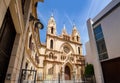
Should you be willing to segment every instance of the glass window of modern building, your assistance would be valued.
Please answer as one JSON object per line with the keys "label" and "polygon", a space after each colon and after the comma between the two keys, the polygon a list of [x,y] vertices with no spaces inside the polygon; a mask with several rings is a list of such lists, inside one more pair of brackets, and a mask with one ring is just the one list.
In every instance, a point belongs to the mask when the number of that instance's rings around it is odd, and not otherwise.
{"label": "glass window of modern building", "polygon": [[107,51],[105,43],[103,34],[102,30],[101,25],[98,25],[98,26],[94,28],[94,33],[97,47],[99,58],[101,60],[107,59],[108,57]]}

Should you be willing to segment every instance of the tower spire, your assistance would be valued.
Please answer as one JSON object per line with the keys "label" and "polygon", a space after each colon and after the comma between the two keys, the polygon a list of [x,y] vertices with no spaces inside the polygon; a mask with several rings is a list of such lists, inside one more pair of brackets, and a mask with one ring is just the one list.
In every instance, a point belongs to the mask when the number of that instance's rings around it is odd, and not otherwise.
{"label": "tower spire", "polygon": [[73,30],[74,30],[78,31],[77,30],[75,23],[73,25]]}
{"label": "tower spire", "polygon": [[66,28],[65,23],[63,26],[64,31]]}
{"label": "tower spire", "polygon": [[54,15],[54,14],[52,9],[51,16],[52,18]]}
{"label": "tower spire", "polygon": [[56,24],[55,20],[53,16],[53,14],[52,12],[50,18],[48,22],[48,27],[47,25],[48,28],[48,32],[47,30],[48,34],[56,35]]}
{"label": "tower spire", "polygon": [[62,35],[67,35],[66,27],[65,24],[63,26]]}
{"label": "tower spire", "polygon": [[75,24],[73,25],[72,36],[72,40],[78,42],[80,41],[80,37]]}
{"label": "tower spire", "polygon": [[51,16],[52,18],[54,16],[52,11]]}

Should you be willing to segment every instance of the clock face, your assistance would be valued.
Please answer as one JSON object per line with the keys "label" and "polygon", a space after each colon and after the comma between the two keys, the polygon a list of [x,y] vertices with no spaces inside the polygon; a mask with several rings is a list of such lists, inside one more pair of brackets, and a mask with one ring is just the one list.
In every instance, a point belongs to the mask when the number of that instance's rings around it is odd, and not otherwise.
{"label": "clock face", "polygon": [[63,49],[65,53],[69,53],[70,52],[70,48],[68,46],[64,46]]}

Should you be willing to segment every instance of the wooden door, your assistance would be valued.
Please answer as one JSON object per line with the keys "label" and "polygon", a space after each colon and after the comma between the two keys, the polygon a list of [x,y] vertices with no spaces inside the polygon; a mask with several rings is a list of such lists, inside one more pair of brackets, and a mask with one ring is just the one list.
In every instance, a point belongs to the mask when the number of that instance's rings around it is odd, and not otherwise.
{"label": "wooden door", "polygon": [[120,58],[116,58],[116,59],[109,60],[107,61],[101,62],[103,74],[105,83],[120,83]]}
{"label": "wooden door", "polygon": [[71,80],[70,68],[67,66],[65,66],[65,80]]}

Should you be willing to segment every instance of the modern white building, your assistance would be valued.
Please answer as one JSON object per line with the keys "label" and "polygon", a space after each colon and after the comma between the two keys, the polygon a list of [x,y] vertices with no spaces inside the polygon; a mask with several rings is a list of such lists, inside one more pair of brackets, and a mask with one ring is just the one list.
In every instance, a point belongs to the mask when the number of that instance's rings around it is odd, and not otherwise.
{"label": "modern white building", "polygon": [[89,64],[93,64],[94,61],[93,60],[94,58],[91,52],[90,43],[91,42],[86,42],[85,46],[86,48],[86,52],[85,61],[86,65],[88,63]]}
{"label": "modern white building", "polygon": [[[120,81],[119,76],[120,78],[120,44],[120,36],[119,38],[120,32],[120,0],[114,0],[106,6],[95,18],[91,19],[90,18],[87,22],[89,37],[90,49],[93,60],[93,63],[95,72],[96,82],[99,83],[119,83]],[[90,58],[89,55],[88,57]]]}

